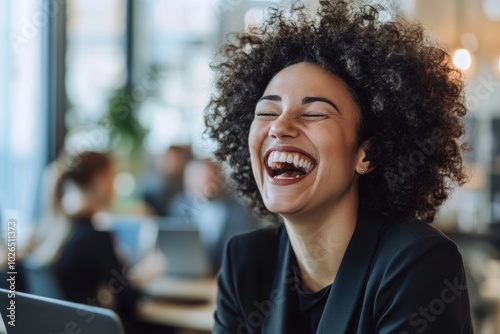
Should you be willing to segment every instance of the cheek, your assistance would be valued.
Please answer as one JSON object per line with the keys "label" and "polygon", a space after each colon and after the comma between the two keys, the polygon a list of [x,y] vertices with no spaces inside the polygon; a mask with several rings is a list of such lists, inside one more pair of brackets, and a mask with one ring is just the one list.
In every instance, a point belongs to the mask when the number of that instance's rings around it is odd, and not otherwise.
{"label": "cheek", "polygon": [[99,184],[98,193],[102,195],[101,196],[104,201],[107,201],[114,196],[114,175],[109,175],[104,178],[104,179],[103,178]]}
{"label": "cheek", "polygon": [[249,133],[248,142],[248,144],[252,160],[253,160],[255,155],[259,155],[260,148],[262,145],[262,130],[258,123],[254,121],[251,125]]}
{"label": "cheek", "polygon": [[328,162],[330,168],[341,168],[346,165],[350,165],[355,156],[354,151],[355,153],[356,137],[346,133],[341,129],[337,128],[335,129],[330,129],[323,131],[316,131],[310,140],[314,142],[316,147],[320,153],[323,162]]}
{"label": "cheek", "polygon": [[114,195],[114,180],[112,177],[111,180],[109,182],[107,189],[110,196],[111,197],[115,196]]}

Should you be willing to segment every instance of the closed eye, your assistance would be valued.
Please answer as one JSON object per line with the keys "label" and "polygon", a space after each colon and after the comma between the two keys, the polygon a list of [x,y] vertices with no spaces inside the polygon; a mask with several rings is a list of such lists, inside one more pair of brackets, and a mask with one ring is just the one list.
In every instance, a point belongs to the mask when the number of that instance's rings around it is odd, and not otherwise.
{"label": "closed eye", "polygon": [[279,116],[275,113],[269,112],[256,112],[256,114],[254,115],[261,117],[270,117]]}
{"label": "closed eye", "polygon": [[327,116],[324,114],[305,114],[301,117],[312,118],[312,119],[319,118],[323,118]]}

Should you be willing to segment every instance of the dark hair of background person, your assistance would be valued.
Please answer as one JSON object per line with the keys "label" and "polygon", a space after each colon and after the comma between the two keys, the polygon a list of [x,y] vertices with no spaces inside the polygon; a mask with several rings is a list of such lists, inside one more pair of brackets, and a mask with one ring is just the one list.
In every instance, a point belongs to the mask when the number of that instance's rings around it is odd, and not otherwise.
{"label": "dark hair of background person", "polygon": [[62,169],[56,184],[54,194],[54,209],[59,212],[62,208],[61,203],[63,192],[64,183],[68,180],[72,181],[82,190],[86,189],[91,183],[97,174],[107,169],[112,164],[112,160],[110,156],[104,153],[89,151],[73,156],[67,156],[62,162],[58,164],[58,168]]}
{"label": "dark hair of background person", "polygon": [[248,33],[237,33],[230,36],[229,42],[222,47],[219,57],[212,66],[216,73],[216,89],[205,111],[205,120],[208,137],[217,142],[216,157],[227,164],[238,191],[260,215],[270,214],[263,203],[252,174],[247,140],[256,104],[273,76],[286,67],[301,62],[314,63],[346,82],[358,104],[361,115],[358,131],[358,144],[370,139],[366,158],[371,162],[372,172],[360,175],[360,210],[387,215],[408,214],[427,222],[433,222],[438,208],[447,198],[454,184],[462,185],[467,179],[463,168],[462,151],[468,148],[463,139],[464,132],[463,117],[467,112],[461,75],[453,66],[449,55],[428,37],[421,25],[401,20],[387,22],[379,19],[383,6],[366,5],[359,1],[321,1],[315,17],[303,5],[295,4],[289,13],[277,8],[271,8],[267,19],[261,26],[251,28]]}

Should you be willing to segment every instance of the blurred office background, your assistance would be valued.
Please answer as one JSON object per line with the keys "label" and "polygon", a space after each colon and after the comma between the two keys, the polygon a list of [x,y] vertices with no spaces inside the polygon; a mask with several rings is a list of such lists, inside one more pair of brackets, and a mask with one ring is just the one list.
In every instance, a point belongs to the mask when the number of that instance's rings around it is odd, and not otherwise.
{"label": "blurred office background", "polygon": [[[170,198],[164,189],[157,189],[177,158],[169,156],[171,146],[185,151],[187,159],[209,159],[213,144],[203,138],[203,110],[210,96],[212,75],[209,66],[221,42],[229,31],[242,31],[263,19],[268,5],[286,5],[291,1],[227,0],[9,0],[0,2],[0,180],[0,209],[3,233],[8,219],[16,219],[18,223],[18,247],[29,252],[33,238],[50,207],[50,167],[58,159],[64,166],[64,155],[90,150],[111,152],[116,166],[113,184],[116,197],[110,213],[119,217],[143,217],[168,216],[193,217],[192,209],[212,199],[205,191],[186,205],[186,177],[178,186],[181,195],[176,202],[155,205],[155,201]],[[381,14],[385,18],[401,17],[422,22],[430,32],[452,55],[454,64],[462,70],[466,78],[469,113],[467,117],[467,138],[473,149],[465,157],[472,180],[458,191],[442,209],[435,225],[455,239],[463,251],[470,279],[476,325],[478,333],[500,333],[500,267],[499,263],[500,187],[500,0],[395,0],[390,2],[390,10]],[[201,184],[211,182],[220,187],[212,192],[227,192],[228,186],[216,182],[200,179]],[[185,170],[181,168],[172,178],[180,180]],[[68,193],[67,210],[76,199]],[[309,0],[312,7],[318,0]],[[178,210],[184,206],[191,210]],[[204,236],[207,241],[214,236]]]}

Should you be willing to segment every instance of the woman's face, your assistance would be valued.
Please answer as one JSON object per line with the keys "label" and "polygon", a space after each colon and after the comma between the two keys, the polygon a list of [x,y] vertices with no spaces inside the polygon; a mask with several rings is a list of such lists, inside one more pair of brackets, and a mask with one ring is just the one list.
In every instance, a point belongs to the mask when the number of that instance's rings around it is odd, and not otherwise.
{"label": "woman's face", "polygon": [[357,146],[357,127],[360,120],[359,110],[345,83],[339,78],[327,72],[317,65],[309,63],[298,63],[282,70],[271,80],[255,109],[255,117],[250,128],[249,145],[253,173],[265,205],[270,211],[284,216],[312,212],[323,209],[327,210],[340,202],[348,193],[357,192],[356,170],[366,166],[363,148]]}
{"label": "woman's face", "polygon": [[97,207],[104,208],[108,208],[112,203],[114,199],[114,180],[116,172],[113,164],[108,164],[110,165],[95,175],[91,183],[90,190],[87,195],[91,197],[91,201],[96,204]]}

